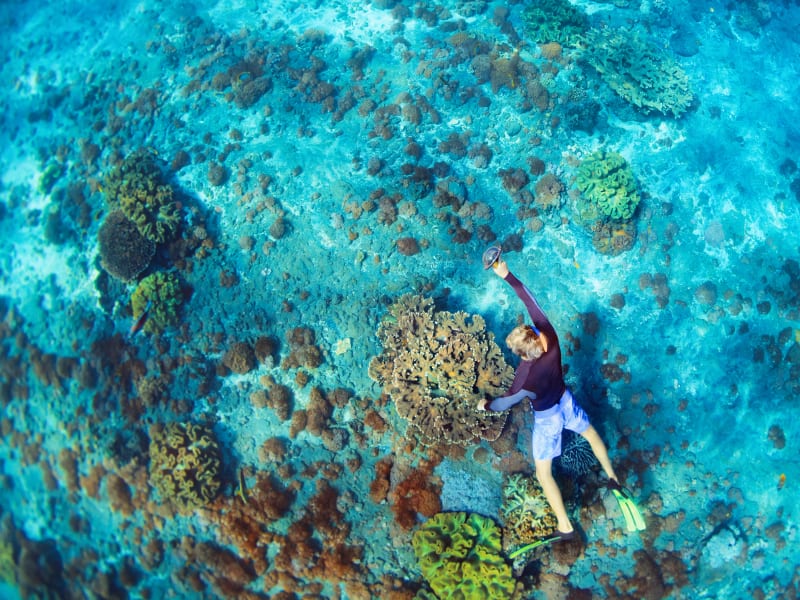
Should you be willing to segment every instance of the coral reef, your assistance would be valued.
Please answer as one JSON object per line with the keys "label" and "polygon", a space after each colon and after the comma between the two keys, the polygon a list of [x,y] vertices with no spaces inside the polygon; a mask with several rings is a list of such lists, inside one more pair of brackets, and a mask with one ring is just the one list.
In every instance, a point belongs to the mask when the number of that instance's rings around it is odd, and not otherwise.
{"label": "coral reef", "polygon": [[506,390],[513,376],[513,369],[506,363],[491,333],[486,332],[484,319],[477,315],[470,316],[463,312],[433,311],[433,301],[425,297],[406,294],[393,304],[379,326],[377,334],[382,343],[383,352],[371,360],[369,375],[381,384],[392,399],[399,415],[410,423],[412,432],[426,445],[438,443],[468,445],[480,439],[495,440],[500,435],[507,415],[477,411],[475,407],[478,401],[487,396],[494,397]]}
{"label": "coral reef", "polygon": [[593,245],[599,253],[615,256],[633,248],[637,233],[635,221],[610,222],[601,220],[597,220],[591,227],[593,236]]}
{"label": "coral reef", "polygon": [[631,219],[640,200],[634,175],[627,162],[620,154],[614,152],[596,151],[582,161],[576,176],[576,185],[590,205],[596,208],[602,217],[614,220],[627,220]]}
{"label": "coral reef", "polygon": [[178,311],[183,301],[183,295],[179,279],[175,273],[159,271],[144,278],[138,285],[131,297],[131,303],[134,321],[138,320],[147,311],[146,320],[142,329],[150,333],[161,333],[168,327],[176,323],[178,316]]}
{"label": "coral reef", "polygon": [[142,235],[134,223],[124,215],[122,211],[113,211],[106,218],[98,231],[99,254],[102,266],[111,276],[124,281],[129,281],[135,278],[148,267],[155,253],[155,243]]}
{"label": "coral reef", "polygon": [[242,496],[219,497],[212,507],[215,511],[214,520],[218,525],[222,538],[238,548],[240,556],[247,559],[257,575],[263,573],[267,567],[266,549],[273,540],[274,535],[269,526],[288,514],[296,496],[294,490],[285,488],[276,477],[267,472],[261,471],[256,474],[255,481],[246,491],[242,490]]}
{"label": "coral reef", "polygon": [[562,193],[564,189],[563,183],[552,173],[547,173],[536,182],[535,189],[535,203],[545,209],[558,208],[561,202]]}
{"label": "coral reef", "polygon": [[[409,530],[417,523],[418,515],[425,517],[432,517],[442,510],[440,485],[435,485],[431,480],[434,464],[425,461],[419,468],[414,469],[388,492],[388,498],[395,516],[395,521],[404,529]],[[385,463],[381,466],[376,465],[376,479],[371,487],[371,494],[373,498],[378,497],[382,488],[390,483],[393,477],[397,477],[392,471],[391,475],[385,472]],[[386,475],[386,483],[382,483],[380,479],[381,475]]]}
{"label": "coral reef", "polygon": [[625,100],[646,114],[657,111],[665,115],[680,116],[689,108],[693,100],[693,95],[687,75],[674,59],[636,33],[632,35],[629,30],[591,30],[586,37],[584,57],[589,64],[594,67],[606,83]]}
{"label": "coral reef", "polygon": [[527,544],[552,534],[558,525],[555,515],[549,506],[540,485],[533,477],[520,474],[514,474],[509,476],[503,488],[503,501],[501,506],[500,515],[503,524],[503,546],[506,550]]}
{"label": "coral reef", "polygon": [[220,489],[221,455],[219,447],[213,432],[206,426],[189,423],[171,423],[161,428],[156,426],[151,429],[151,440],[149,448],[150,464],[149,476],[151,485],[159,492],[162,501],[171,503],[182,513],[206,505],[214,500]]}
{"label": "coral reef", "polygon": [[585,14],[574,6],[567,0],[544,0],[546,1],[531,3],[524,11],[522,16],[526,32],[531,39],[540,44],[545,44],[556,42],[563,46],[576,46],[589,27],[588,20]]}
{"label": "coral reef", "polygon": [[255,368],[256,364],[256,356],[252,347],[246,342],[234,342],[223,356],[223,364],[229,369],[235,373],[240,374],[244,374],[249,372]]}
{"label": "coral reef", "polygon": [[153,154],[146,150],[138,150],[127,157],[105,178],[105,192],[110,203],[117,204],[124,214],[135,223],[140,233],[145,237],[157,243],[163,243],[173,238],[177,232],[181,219],[178,205],[174,199],[174,192],[171,186],[164,182],[162,173]]}
{"label": "coral reef", "polygon": [[423,575],[438,598],[458,598],[466,600],[483,600],[487,598],[515,598],[517,586],[510,568],[501,553],[500,530],[492,520],[473,513],[454,512],[436,514],[415,532],[412,542]]}

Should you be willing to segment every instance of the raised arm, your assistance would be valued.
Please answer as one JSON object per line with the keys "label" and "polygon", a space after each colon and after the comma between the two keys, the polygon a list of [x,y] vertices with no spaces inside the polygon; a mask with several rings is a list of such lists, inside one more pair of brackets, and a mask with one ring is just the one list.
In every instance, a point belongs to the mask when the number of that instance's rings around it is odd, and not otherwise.
{"label": "raised arm", "polygon": [[504,260],[499,260],[493,268],[495,273],[509,283],[517,295],[523,302],[534,324],[537,328],[541,329],[550,324],[548,319],[530,291],[525,285],[510,272],[506,263]]}

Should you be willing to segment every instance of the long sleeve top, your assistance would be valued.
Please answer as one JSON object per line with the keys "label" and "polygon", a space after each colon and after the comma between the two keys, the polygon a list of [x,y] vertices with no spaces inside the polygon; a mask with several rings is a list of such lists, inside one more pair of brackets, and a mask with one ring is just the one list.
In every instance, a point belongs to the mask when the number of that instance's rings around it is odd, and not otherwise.
{"label": "long sleeve top", "polygon": [[548,350],[535,360],[522,360],[516,370],[513,382],[505,395],[496,398],[486,406],[487,410],[496,411],[506,410],[519,402],[524,398],[529,398],[533,409],[537,411],[547,410],[558,403],[566,389],[562,370],[560,345],[556,331],[529,290],[510,271],[505,279],[512,287],[525,306],[535,326],[547,339]]}

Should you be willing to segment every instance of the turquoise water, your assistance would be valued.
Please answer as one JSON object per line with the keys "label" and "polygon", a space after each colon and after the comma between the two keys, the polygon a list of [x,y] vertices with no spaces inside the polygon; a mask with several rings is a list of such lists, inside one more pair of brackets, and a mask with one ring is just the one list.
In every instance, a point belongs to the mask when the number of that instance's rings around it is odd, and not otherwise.
{"label": "turquoise water", "polygon": [[[411,598],[436,591],[414,556],[413,536],[436,511],[477,513],[503,526],[503,485],[511,473],[530,475],[530,412],[515,407],[498,441],[429,444],[446,426],[432,418],[426,445],[396,407],[398,381],[383,388],[370,375],[371,360],[385,351],[378,327],[404,293],[431,298],[436,311],[480,315],[499,344],[524,310],[508,286],[480,266],[485,247],[500,243],[510,268],[530,287],[560,334],[570,388],[608,444],[617,473],[636,497],[648,524],[642,533],[628,533],[599,468],[558,471],[571,517],[584,543],[541,548],[513,562],[501,553],[522,597],[781,598],[797,595],[797,406],[800,354],[800,197],[798,84],[800,7],[797,3],[519,2],[239,2],[4,3],[0,8],[3,50],[0,167],[0,390],[2,394],[0,593],[3,597]],[[626,213],[607,214],[580,177],[594,157],[619,155],[631,178],[610,185]],[[188,482],[187,493],[170,492],[165,479]],[[454,404],[472,396],[435,392]],[[434,410],[420,399],[418,415]]]}

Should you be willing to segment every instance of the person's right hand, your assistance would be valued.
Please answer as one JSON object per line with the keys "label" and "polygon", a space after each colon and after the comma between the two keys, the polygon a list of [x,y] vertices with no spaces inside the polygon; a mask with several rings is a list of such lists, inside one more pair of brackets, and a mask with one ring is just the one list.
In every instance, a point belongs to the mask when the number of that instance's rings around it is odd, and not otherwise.
{"label": "person's right hand", "polygon": [[502,278],[504,278],[508,275],[509,271],[507,264],[505,260],[499,259],[492,267],[495,273]]}

